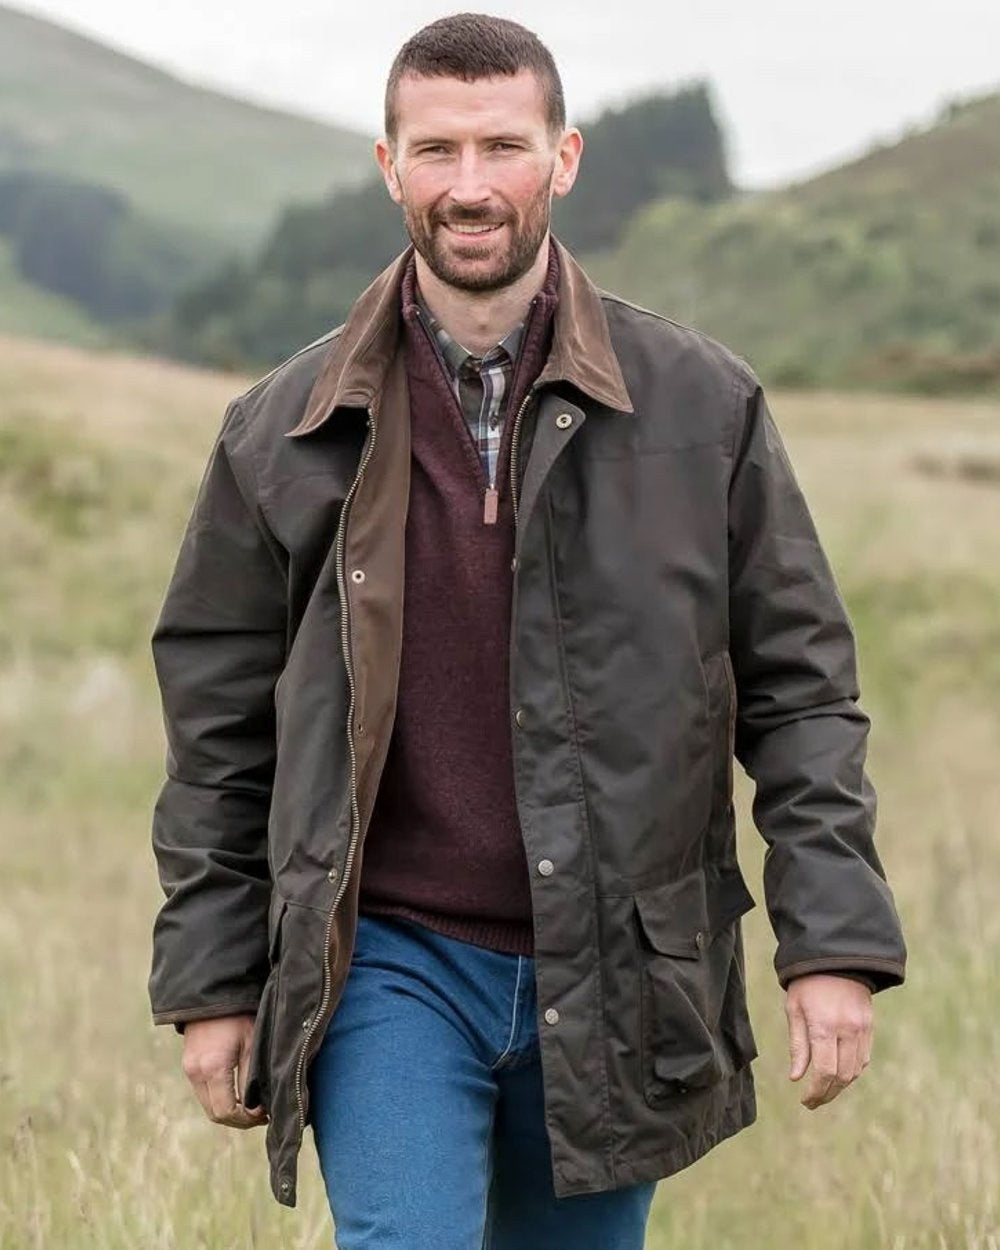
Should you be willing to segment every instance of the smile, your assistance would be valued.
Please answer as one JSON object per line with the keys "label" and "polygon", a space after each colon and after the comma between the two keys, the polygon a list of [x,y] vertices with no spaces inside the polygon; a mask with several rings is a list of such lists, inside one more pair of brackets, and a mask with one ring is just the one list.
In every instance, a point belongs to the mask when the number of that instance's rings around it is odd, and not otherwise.
{"label": "smile", "polygon": [[480,224],[460,224],[444,223],[449,231],[466,236],[479,236],[495,232],[503,227],[503,223],[491,224],[484,225]]}

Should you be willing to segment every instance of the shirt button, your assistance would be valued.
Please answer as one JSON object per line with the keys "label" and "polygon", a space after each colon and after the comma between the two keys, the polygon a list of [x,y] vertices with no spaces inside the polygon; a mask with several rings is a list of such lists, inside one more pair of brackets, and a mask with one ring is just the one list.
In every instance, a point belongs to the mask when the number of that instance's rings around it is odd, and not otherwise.
{"label": "shirt button", "polygon": [[550,876],[554,871],[554,865],[552,861],[546,858],[541,860],[537,866],[539,873],[544,876]]}
{"label": "shirt button", "polygon": [[559,1013],[556,1009],[550,1008],[545,1011],[544,1016],[545,1021],[550,1025],[554,1025],[558,1023],[560,1018]]}
{"label": "shirt button", "polygon": [[352,581],[358,584],[364,583],[366,576],[364,571],[360,569],[354,569],[351,574]]}
{"label": "shirt button", "polygon": [[523,728],[525,721],[525,715],[523,709],[518,708],[515,714],[515,723],[519,728]]}
{"label": "shirt button", "polygon": [[559,429],[566,429],[572,424],[573,418],[571,414],[567,413],[561,413],[556,418],[556,424]]}

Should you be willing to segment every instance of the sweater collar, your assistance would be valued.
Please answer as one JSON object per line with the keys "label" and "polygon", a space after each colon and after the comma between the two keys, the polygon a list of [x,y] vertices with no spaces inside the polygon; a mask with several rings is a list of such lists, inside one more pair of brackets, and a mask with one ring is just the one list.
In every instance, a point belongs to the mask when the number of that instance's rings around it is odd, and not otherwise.
{"label": "sweater collar", "polygon": [[[303,417],[288,436],[306,435],[323,425],[338,408],[369,406],[381,389],[392,360],[401,342],[401,293],[404,277],[414,250],[411,245],[379,276],[355,303],[341,332],[328,350],[308,400]],[[566,381],[605,406],[626,413],[634,412],[613,347],[600,294],[568,250],[553,238],[559,269],[558,301],[555,312],[551,352],[537,380],[538,384]]]}

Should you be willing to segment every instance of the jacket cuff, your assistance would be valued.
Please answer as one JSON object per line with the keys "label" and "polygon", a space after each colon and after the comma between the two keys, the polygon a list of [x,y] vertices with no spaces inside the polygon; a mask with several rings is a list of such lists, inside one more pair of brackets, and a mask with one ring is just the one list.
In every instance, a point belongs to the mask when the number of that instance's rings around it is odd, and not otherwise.
{"label": "jacket cuff", "polygon": [[873,994],[903,984],[906,969],[902,963],[892,960],[858,956],[854,958],[834,957],[805,960],[777,970],[777,975],[782,988],[787,989],[790,982],[798,977],[816,973],[850,976],[866,984]]}
{"label": "jacket cuff", "polygon": [[153,1024],[158,1025],[173,1024],[177,1032],[183,1034],[185,1025],[190,1022],[242,1014],[256,1015],[260,999],[258,994],[258,997],[227,1001],[200,1007],[153,1013]]}

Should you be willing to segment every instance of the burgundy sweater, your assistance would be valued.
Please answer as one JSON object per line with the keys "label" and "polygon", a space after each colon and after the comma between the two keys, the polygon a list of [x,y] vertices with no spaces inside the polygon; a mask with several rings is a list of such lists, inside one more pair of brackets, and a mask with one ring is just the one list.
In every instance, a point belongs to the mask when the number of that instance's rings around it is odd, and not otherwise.
{"label": "burgundy sweater", "polygon": [[515,415],[547,358],[557,297],[558,261],[553,248],[546,282],[529,313],[505,415],[496,478],[499,502],[497,524],[483,524],[486,477],[473,437],[416,307],[413,264],[402,282],[404,346],[409,387],[412,448],[410,497],[405,539],[405,586],[402,651],[396,719],[375,806],[363,846],[359,911],[402,916],[452,937],[499,951],[530,956],[534,949],[528,868],[515,803],[508,679],[514,526],[508,474],[511,437]]}

